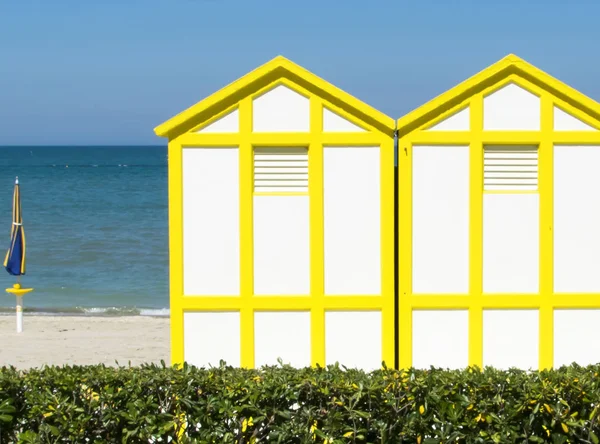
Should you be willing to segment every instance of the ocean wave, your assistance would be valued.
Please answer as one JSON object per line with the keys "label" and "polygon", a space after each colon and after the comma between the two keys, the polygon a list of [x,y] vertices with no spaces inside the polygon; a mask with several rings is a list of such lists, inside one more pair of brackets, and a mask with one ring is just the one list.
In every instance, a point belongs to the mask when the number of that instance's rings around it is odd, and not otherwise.
{"label": "ocean wave", "polygon": [[[171,311],[167,308],[150,308],[128,307],[29,307],[25,306],[23,310],[25,314],[37,316],[80,316],[103,317],[136,316],[163,317],[168,317]],[[0,316],[5,315],[13,315],[15,312],[15,307],[0,307]]]}
{"label": "ocean wave", "polygon": [[143,316],[153,316],[166,317],[170,315],[170,310],[167,308],[163,308],[161,309],[140,309],[140,315]]}

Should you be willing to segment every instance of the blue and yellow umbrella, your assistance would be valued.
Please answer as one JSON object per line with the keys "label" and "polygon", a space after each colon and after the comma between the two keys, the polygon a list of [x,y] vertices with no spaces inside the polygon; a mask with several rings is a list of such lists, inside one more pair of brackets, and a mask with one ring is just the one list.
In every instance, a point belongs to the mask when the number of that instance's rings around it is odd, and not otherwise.
{"label": "blue and yellow umbrella", "polygon": [[10,246],[5,258],[4,266],[8,273],[14,276],[19,276],[24,275],[26,270],[25,263],[26,244],[23,224],[20,193],[19,182],[17,176],[15,183],[13,198],[12,225],[11,232],[11,241]]}
{"label": "blue and yellow umbrella", "polygon": [[13,214],[11,232],[11,243],[4,262],[4,266],[8,273],[17,277],[17,283],[11,288],[6,289],[7,292],[16,296],[16,324],[18,333],[22,332],[23,326],[23,295],[34,290],[31,288],[22,288],[19,281],[21,276],[25,274],[25,259],[26,247],[22,216],[20,191],[18,177],[17,176],[13,195]]}

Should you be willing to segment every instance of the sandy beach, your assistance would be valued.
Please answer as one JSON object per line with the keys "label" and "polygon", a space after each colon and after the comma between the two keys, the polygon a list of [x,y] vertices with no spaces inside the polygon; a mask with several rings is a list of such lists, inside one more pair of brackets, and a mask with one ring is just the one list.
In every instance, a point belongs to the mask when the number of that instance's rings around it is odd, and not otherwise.
{"label": "sandy beach", "polygon": [[143,363],[159,363],[162,358],[169,366],[170,360],[169,329],[169,319],[164,317],[148,317],[142,316],[120,317],[30,316],[24,315],[24,332],[16,334],[14,316],[0,316],[0,367],[12,365],[20,369],[24,369],[46,365],[88,365],[102,363],[115,366],[117,360],[120,365],[139,365]]}

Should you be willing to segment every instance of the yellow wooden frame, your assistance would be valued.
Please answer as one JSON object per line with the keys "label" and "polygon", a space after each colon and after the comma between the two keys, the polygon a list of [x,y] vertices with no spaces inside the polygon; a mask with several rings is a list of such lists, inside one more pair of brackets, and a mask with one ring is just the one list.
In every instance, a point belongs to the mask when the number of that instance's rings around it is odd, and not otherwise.
{"label": "yellow wooden frame", "polygon": [[[330,310],[380,310],[382,314],[382,357],[388,366],[393,367],[395,358],[394,307],[394,207],[384,203],[394,201],[394,141],[395,121],[284,58],[278,57],[157,127],[155,131],[157,135],[169,138],[169,211],[170,267],[171,357],[173,365],[184,361],[184,336],[183,315],[185,311],[240,311],[240,362],[243,367],[254,367],[254,311],[268,311],[306,310],[311,312],[311,365],[325,365],[325,311]],[[324,294],[323,209],[323,148],[336,146],[378,146],[380,150],[381,194],[381,242],[382,288],[380,295],[361,295],[329,296]],[[240,296],[183,295],[183,250],[182,151],[184,147],[239,147],[240,197]],[[310,295],[285,296],[279,297],[254,295],[253,274],[253,149],[258,146],[309,147],[309,169],[311,278]],[[280,84],[308,97],[310,101],[310,131],[305,133],[257,133],[252,130],[252,100]],[[366,132],[340,133],[323,133],[323,106],[362,128]],[[195,132],[237,108],[239,113],[239,131],[235,133],[199,133]]]}
{"label": "yellow wooden frame", "polygon": [[[600,308],[600,294],[556,294],[553,289],[553,145],[600,145],[600,131],[554,131],[553,109],[555,105],[595,128],[600,128],[600,104],[592,100],[514,55],[510,55],[398,120],[399,147],[398,152],[399,184],[398,203],[399,233],[399,301],[398,306],[399,328],[398,352],[400,368],[412,366],[412,311],[422,309],[464,309],[469,311],[469,364],[482,367],[483,361],[483,309],[539,309],[539,368],[553,367],[553,309],[558,308]],[[413,295],[412,289],[412,157],[413,145],[470,145],[470,277],[469,294],[445,295]],[[539,294],[484,294],[482,289],[483,223],[483,145],[512,145],[535,145],[539,147],[538,179],[540,199],[540,278]],[[540,131],[483,131],[483,97],[512,81],[539,97],[541,105]],[[470,131],[428,131],[426,129],[466,107],[470,107]]]}

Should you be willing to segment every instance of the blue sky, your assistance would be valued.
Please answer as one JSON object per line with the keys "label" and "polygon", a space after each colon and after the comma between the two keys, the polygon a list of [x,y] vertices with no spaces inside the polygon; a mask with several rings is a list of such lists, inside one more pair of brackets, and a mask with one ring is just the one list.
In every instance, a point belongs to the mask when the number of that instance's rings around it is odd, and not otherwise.
{"label": "blue sky", "polygon": [[593,98],[600,101],[600,59],[598,55],[600,4],[599,0],[436,0],[305,0],[299,1],[271,0],[0,0],[0,144],[163,144],[152,132],[156,125],[280,53],[396,119],[511,52],[518,55]]}

